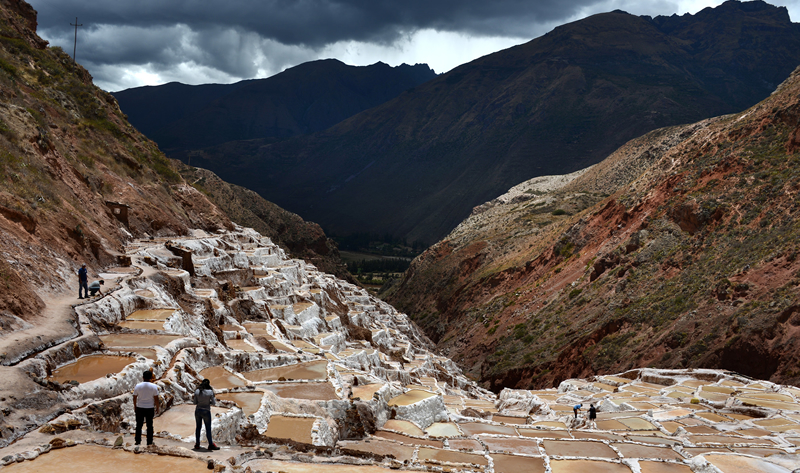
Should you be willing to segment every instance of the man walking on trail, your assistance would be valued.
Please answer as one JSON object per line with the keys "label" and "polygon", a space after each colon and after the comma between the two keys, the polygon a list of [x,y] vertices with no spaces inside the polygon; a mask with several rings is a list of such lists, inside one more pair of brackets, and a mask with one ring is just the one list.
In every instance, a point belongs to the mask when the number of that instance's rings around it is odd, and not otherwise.
{"label": "man walking on trail", "polygon": [[79,299],[89,298],[88,283],[88,271],[86,267],[86,264],[82,264],[81,268],[78,270],[79,284]]}
{"label": "man walking on trail", "polygon": [[99,281],[94,281],[90,284],[88,288],[90,292],[90,296],[94,296],[98,293],[102,294],[101,287],[99,286],[104,285],[104,280],[97,280]]}
{"label": "man walking on trail", "polygon": [[155,404],[158,397],[158,387],[154,384],[150,382],[153,376],[152,371],[143,371],[143,381],[135,386],[133,394],[136,421],[135,438],[135,445],[140,445],[143,424],[146,422],[147,428],[147,446],[153,445],[153,420],[155,412]]}

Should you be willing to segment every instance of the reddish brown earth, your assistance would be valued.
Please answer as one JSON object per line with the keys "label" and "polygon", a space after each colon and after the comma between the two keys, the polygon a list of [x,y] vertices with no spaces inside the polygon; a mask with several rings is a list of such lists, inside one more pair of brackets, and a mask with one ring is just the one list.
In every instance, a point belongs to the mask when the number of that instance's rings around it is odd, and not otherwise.
{"label": "reddish brown earth", "polygon": [[416,259],[402,281],[390,288],[384,297],[415,320],[444,352],[491,388],[552,386],[565,379],[646,366],[723,368],[782,383],[800,383],[800,247],[800,152],[800,71],[796,71],[773,96],[742,113],[654,132],[631,142],[560,189],[528,192],[482,205],[450,235]]}

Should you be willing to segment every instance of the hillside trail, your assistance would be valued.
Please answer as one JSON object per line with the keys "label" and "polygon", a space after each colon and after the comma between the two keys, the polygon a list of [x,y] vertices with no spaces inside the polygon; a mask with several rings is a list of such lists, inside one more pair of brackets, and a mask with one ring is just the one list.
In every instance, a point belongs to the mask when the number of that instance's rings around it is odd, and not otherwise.
{"label": "hillside trail", "polygon": [[[134,258],[129,268],[114,268],[101,272],[97,275],[106,282],[103,293],[92,298],[78,299],[78,286],[77,276],[71,281],[72,287],[57,293],[42,292],[38,293],[45,305],[41,314],[28,322],[27,326],[0,337],[0,359],[3,365],[14,365],[27,358],[47,349],[74,339],[82,335],[79,325],[75,307],[98,300],[104,297],[113,296],[114,291],[120,287],[119,282],[128,277],[139,276],[148,277],[158,271]],[[118,273],[114,269],[123,271]]]}

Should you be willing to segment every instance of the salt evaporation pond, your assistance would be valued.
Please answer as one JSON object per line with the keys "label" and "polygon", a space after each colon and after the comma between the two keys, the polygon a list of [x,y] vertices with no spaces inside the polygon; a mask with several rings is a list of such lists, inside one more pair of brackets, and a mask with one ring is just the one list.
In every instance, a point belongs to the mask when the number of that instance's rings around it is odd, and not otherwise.
{"label": "salt evaporation pond", "polygon": [[230,349],[248,352],[254,352],[259,351],[255,347],[243,340],[237,339],[230,339],[225,341]]}
{"label": "salt evaporation pond", "polygon": [[290,439],[295,441],[312,444],[311,430],[316,419],[303,417],[291,417],[279,415],[271,415],[267,430],[264,435],[274,438],[281,439]]}
{"label": "salt evaporation pond", "polygon": [[170,342],[183,337],[179,335],[163,335],[119,333],[115,334],[103,335],[99,337],[105,346],[121,348],[123,347],[144,348],[155,346],[167,346]]}
{"label": "salt evaporation pond", "polygon": [[294,364],[259,370],[251,371],[243,374],[244,377],[253,382],[277,380],[281,378],[288,380],[296,379],[315,380],[327,378],[327,366],[328,362],[324,360],[316,360],[314,361]]}
{"label": "salt evaporation pond", "polygon": [[227,389],[237,387],[246,386],[248,383],[244,380],[233,373],[220,366],[213,366],[200,371],[199,374],[202,378],[209,379],[211,386],[215,389]]}
{"label": "salt evaporation pond", "polygon": [[628,467],[621,464],[592,460],[552,460],[550,463],[551,469],[553,473],[585,473],[589,472],[594,473],[632,473]]}
{"label": "salt evaporation pond", "polygon": [[206,461],[190,458],[145,454],[136,454],[119,449],[96,446],[80,445],[74,447],[55,450],[39,456],[36,460],[10,464],[2,468],[3,473],[38,473],[47,472],[70,473],[131,473],[154,472],[185,473],[195,473],[207,470]]}
{"label": "salt evaporation pond", "polygon": [[242,393],[224,393],[216,395],[217,400],[226,400],[233,401],[237,406],[241,408],[246,416],[254,414],[260,409],[261,401],[263,397],[263,393],[259,392],[244,392]]}
{"label": "salt evaporation pond", "polygon": [[488,466],[488,460],[482,455],[466,453],[448,450],[442,450],[424,447],[421,447],[418,452],[418,458],[421,460],[434,460],[438,462],[442,462],[466,464],[474,464],[484,466]]}
{"label": "salt evaporation pond", "polygon": [[435,422],[425,429],[425,431],[429,436],[434,437],[458,437],[462,435],[458,428],[456,424],[448,422]]}
{"label": "salt evaporation pond", "polygon": [[352,391],[353,398],[359,398],[363,400],[368,400],[372,399],[373,395],[384,385],[380,383],[371,384],[356,386],[351,387]]}
{"label": "salt evaporation pond", "polygon": [[89,355],[78,359],[79,360],[63,366],[53,371],[51,376],[47,379],[62,383],[72,380],[83,383],[104,377],[110,373],[118,373],[127,365],[134,362],[134,358],[126,356],[104,355]]}
{"label": "salt evaporation pond", "polygon": [[117,349],[113,348],[108,350],[109,352],[122,353],[134,353],[141,356],[151,360],[157,360],[157,354],[154,349],[146,348],[125,348]]}
{"label": "salt evaporation pond", "polygon": [[431,397],[436,396],[436,394],[425,391],[419,390],[412,390],[394,398],[389,401],[388,406],[406,406],[411,405]]}
{"label": "salt evaporation pond", "polygon": [[327,382],[322,383],[292,383],[270,384],[264,387],[264,389],[271,391],[280,397],[285,398],[312,400],[321,400],[326,401],[339,399],[333,386]]}
{"label": "salt evaporation pond", "polygon": [[252,471],[260,470],[263,471],[276,471],[288,473],[388,473],[395,470],[386,469],[376,466],[346,465],[340,465],[313,463],[295,463],[282,461],[266,460],[252,460],[244,464],[245,467],[250,467]]}
{"label": "salt evaporation pond", "polygon": [[119,327],[137,330],[149,330],[164,331],[164,322],[158,321],[136,320],[125,320],[127,321],[122,321],[117,324]]}
{"label": "salt evaporation pond", "polygon": [[400,432],[408,435],[421,437],[425,435],[423,431],[417,426],[410,421],[404,420],[391,419],[387,420],[383,427],[384,430],[390,430]]}
{"label": "salt evaporation pond", "polygon": [[509,455],[494,454],[490,456],[493,460],[495,473],[545,473],[546,471],[542,457],[525,457]]}
{"label": "salt evaporation pond", "polygon": [[139,310],[132,313],[126,317],[126,320],[166,320],[176,312],[176,309],[166,308],[168,309],[159,309]]}

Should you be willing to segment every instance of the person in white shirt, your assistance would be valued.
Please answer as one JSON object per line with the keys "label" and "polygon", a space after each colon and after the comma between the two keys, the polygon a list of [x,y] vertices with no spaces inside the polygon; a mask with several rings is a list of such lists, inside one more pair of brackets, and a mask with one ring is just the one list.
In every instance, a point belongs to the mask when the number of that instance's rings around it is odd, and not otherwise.
{"label": "person in white shirt", "polygon": [[155,412],[155,406],[159,395],[158,390],[158,386],[150,382],[153,377],[153,373],[149,370],[143,372],[143,381],[135,386],[133,394],[133,399],[136,419],[135,444],[140,445],[143,424],[146,422],[147,428],[147,445],[153,445],[153,420]]}

